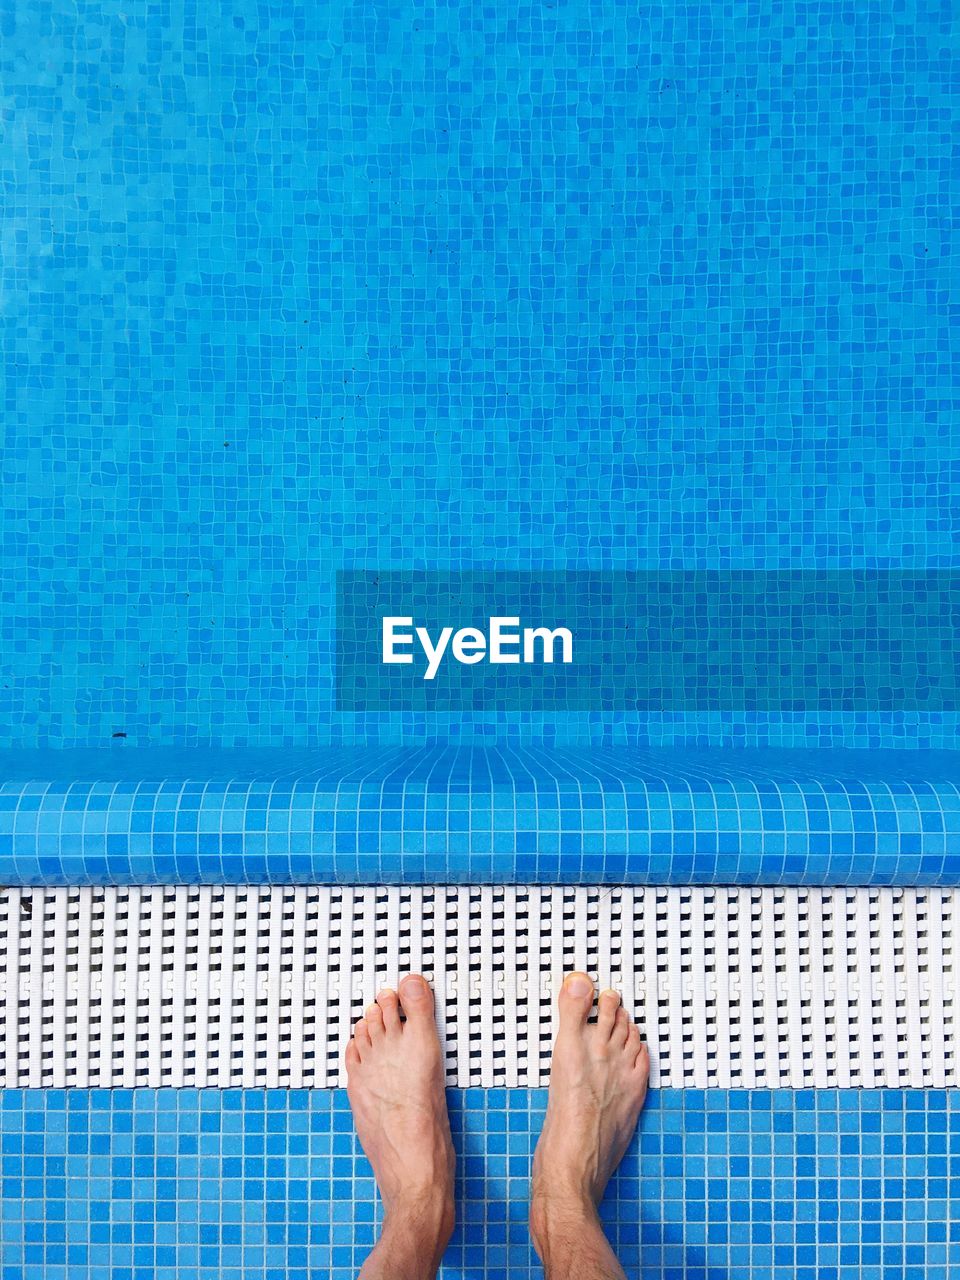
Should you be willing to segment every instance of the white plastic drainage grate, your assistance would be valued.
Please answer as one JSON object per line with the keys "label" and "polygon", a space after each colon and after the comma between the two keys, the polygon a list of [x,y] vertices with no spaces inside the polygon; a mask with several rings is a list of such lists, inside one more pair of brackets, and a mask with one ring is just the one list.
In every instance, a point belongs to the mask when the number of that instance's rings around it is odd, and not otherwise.
{"label": "white plastic drainage grate", "polygon": [[0,890],[0,1080],[9,1087],[196,1086],[332,1087],[342,1083],[342,1049],[354,1021],[379,988],[411,969],[426,972],[436,986],[449,1083],[464,1086],[538,1086],[546,1084],[554,1032],[554,994],[563,973],[578,967],[621,992],[652,1044],[654,1083],[667,1087],[942,1087],[957,1084],[955,939],[960,925],[960,892],[952,890],[812,888],[408,887],[179,887],[12,889]]}

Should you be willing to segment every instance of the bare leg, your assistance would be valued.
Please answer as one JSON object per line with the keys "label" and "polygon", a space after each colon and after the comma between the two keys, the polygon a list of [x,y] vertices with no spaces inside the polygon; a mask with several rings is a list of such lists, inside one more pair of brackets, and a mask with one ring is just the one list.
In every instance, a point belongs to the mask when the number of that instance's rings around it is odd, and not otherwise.
{"label": "bare leg", "polygon": [[554,1050],[546,1120],[534,1157],[530,1226],[534,1245],[543,1263],[547,1280],[625,1280],[623,1271],[603,1232],[597,1210],[610,1176],[623,1157],[632,1138],[646,1096],[650,1060],[639,1031],[612,990],[599,996],[597,1024],[589,1026],[587,1019],[593,1003],[594,985],[585,974],[575,973],[567,976],[559,997],[560,1027]]}
{"label": "bare leg", "polygon": [[[410,975],[401,981],[399,996],[391,990],[382,990],[356,1027],[345,1056],[348,1078],[348,1093],[360,1142],[373,1168],[384,1207],[384,1222],[380,1238],[360,1271],[361,1280],[433,1280],[453,1228],[454,1210],[453,1192],[454,1158],[446,1102],[441,1051],[435,1024],[433,994],[421,975]],[[400,1022],[401,1000],[406,1022]]]}

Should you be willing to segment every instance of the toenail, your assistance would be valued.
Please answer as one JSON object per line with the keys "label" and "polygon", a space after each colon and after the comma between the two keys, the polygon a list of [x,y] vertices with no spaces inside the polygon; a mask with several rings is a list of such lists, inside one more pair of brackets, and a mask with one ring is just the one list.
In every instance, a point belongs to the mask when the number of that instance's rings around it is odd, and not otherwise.
{"label": "toenail", "polygon": [[427,985],[424,979],[418,975],[408,975],[401,983],[401,990],[406,989],[410,994],[417,995],[423,995],[427,989]]}
{"label": "toenail", "polygon": [[380,990],[378,994],[378,999],[392,997],[396,995],[396,992],[391,988],[385,987]]}
{"label": "toenail", "polygon": [[581,974],[574,974],[567,979],[565,985],[569,994],[575,997],[583,997],[589,995],[592,990],[592,984],[588,978]]}

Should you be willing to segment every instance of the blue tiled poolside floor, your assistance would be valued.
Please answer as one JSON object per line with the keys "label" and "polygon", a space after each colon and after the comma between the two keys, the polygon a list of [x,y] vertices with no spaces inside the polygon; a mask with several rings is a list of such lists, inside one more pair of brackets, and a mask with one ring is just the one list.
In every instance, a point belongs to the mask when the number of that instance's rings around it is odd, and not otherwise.
{"label": "blue tiled poolside floor", "polygon": [[[357,1149],[343,1092],[145,1091],[6,1092],[0,1095],[0,1167],[3,1195],[0,1223],[0,1280],[352,1280],[376,1229],[377,1207],[369,1166]],[[628,1274],[658,1280],[947,1280],[960,1269],[960,1095],[936,1091],[782,1092],[669,1091],[651,1094],[638,1139],[614,1183],[603,1214]],[[460,1224],[443,1271],[449,1279],[539,1275],[526,1232],[528,1169],[545,1104],[544,1092],[450,1091],[459,1167]]]}

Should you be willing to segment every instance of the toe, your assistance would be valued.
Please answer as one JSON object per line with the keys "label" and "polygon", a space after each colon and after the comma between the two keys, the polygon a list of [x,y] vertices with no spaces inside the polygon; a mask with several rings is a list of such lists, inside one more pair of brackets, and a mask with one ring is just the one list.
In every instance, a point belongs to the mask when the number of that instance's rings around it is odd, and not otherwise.
{"label": "toe", "polygon": [[384,1035],[384,1024],[383,1015],[379,1004],[373,1003],[366,1008],[365,1013],[365,1022],[372,1042],[375,1043]]}
{"label": "toe", "polygon": [[620,997],[618,993],[610,988],[601,992],[598,1001],[597,1033],[604,1038],[609,1038],[613,1030],[620,1004]]}
{"label": "toe", "polygon": [[372,1043],[365,1019],[362,1019],[355,1024],[354,1031],[354,1041],[361,1061],[372,1051]]}
{"label": "toe", "polygon": [[650,1062],[649,1047],[645,1041],[641,1041],[637,1055],[634,1069],[642,1081],[643,1090],[645,1091],[648,1083],[650,1067]]}
{"label": "toe", "polygon": [[408,1023],[412,1027],[424,1027],[433,1025],[434,1004],[433,993],[423,976],[418,974],[409,974],[401,981],[399,989],[400,1002]]}
{"label": "toe", "polygon": [[377,994],[377,1003],[382,1013],[383,1024],[387,1033],[394,1033],[400,1029],[399,1002],[397,993],[389,988],[384,988]]}
{"label": "toe", "polygon": [[360,1055],[355,1040],[351,1039],[347,1044],[344,1057],[346,1066],[348,1071],[356,1068],[360,1063]]}
{"label": "toe", "polygon": [[610,1038],[611,1047],[618,1049],[625,1048],[630,1031],[631,1021],[625,1009],[620,1007],[616,1013],[613,1029]]}
{"label": "toe", "polygon": [[578,1029],[585,1025],[593,1003],[594,986],[590,977],[581,972],[573,972],[565,978],[558,1000],[561,1029]]}

